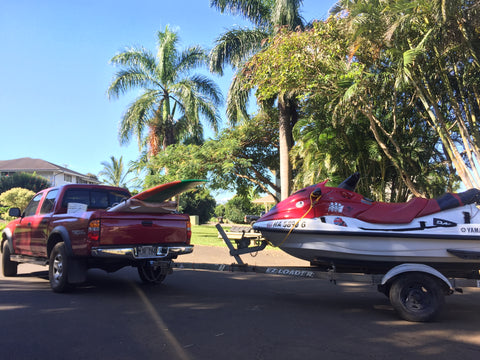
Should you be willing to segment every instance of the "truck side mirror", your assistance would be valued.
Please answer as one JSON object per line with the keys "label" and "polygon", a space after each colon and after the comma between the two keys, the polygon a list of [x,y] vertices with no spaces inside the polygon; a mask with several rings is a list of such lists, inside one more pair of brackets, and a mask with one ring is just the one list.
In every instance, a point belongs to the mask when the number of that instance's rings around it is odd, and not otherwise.
{"label": "truck side mirror", "polygon": [[17,217],[21,217],[21,210],[19,208],[13,207],[14,208],[10,208],[8,214],[9,216],[19,218]]}

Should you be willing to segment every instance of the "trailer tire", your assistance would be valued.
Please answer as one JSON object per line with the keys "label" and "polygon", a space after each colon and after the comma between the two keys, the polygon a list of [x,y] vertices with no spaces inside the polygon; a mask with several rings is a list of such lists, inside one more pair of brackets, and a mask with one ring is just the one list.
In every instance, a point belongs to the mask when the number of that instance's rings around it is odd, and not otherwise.
{"label": "trailer tire", "polygon": [[390,302],[399,316],[405,320],[415,322],[426,322],[435,320],[441,313],[445,304],[445,293],[444,289],[439,281],[430,275],[422,273],[406,273],[393,279],[389,293]]}
{"label": "trailer tire", "polygon": [[5,241],[3,245],[2,260],[2,267],[3,275],[6,277],[12,277],[17,275],[18,262],[12,261],[10,259],[10,250],[9,245],[7,241]]}

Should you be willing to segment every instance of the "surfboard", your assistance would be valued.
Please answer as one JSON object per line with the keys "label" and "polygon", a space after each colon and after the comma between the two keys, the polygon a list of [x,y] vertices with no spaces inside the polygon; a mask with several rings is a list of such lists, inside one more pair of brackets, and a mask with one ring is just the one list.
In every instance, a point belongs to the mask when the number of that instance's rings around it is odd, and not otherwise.
{"label": "surfboard", "polygon": [[160,185],[157,186],[144,191],[136,195],[132,196],[132,199],[135,199],[147,202],[153,202],[155,203],[162,202],[175,196],[181,193],[191,189],[198,185],[203,184],[207,180],[180,180]]}
{"label": "surfboard", "polygon": [[118,204],[107,210],[109,212],[133,212],[156,213],[168,213],[174,211],[176,208],[176,203],[171,201],[166,201],[181,193],[191,189],[198,185],[205,183],[207,180],[179,180],[170,183],[162,184],[144,191]]}

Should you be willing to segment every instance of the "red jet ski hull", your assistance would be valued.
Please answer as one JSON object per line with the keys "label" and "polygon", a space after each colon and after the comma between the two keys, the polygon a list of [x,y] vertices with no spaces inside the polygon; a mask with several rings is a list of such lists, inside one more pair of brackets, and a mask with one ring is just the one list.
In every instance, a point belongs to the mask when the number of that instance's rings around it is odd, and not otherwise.
{"label": "red jet ski hull", "polygon": [[394,204],[375,202],[365,198],[348,187],[328,187],[324,182],[299,191],[277,205],[254,224],[254,228],[259,231],[273,245],[296,257],[309,261],[314,265],[320,266],[333,267],[338,271],[359,271],[367,273],[379,273],[401,263],[421,263],[429,265],[448,275],[471,277],[478,277],[480,266],[480,217],[476,202],[480,197],[480,191],[473,189],[461,194],[447,194],[437,199],[428,199],[415,198],[406,203]]}

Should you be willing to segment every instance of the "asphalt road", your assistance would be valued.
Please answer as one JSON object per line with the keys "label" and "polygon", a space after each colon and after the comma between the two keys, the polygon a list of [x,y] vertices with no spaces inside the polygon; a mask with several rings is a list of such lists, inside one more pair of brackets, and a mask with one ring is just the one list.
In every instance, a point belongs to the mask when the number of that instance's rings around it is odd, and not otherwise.
{"label": "asphalt road", "polygon": [[[90,269],[87,283],[66,294],[54,294],[49,287],[46,268],[30,265],[21,265],[16,278],[0,278],[0,359],[230,359],[473,359],[480,359],[480,289],[466,289],[465,293],[448,296],[446,313],[438,323],[410,323],[397,318],[387,298],[371,286],[350,283],[334,285],[324,280],[300,279],[270,275],[183,270],[176,270],[159,286],[152,287],[141,285],[135,269],[126,268],[112,274]],[[214,256],[220,250],[200,249],[200,260],[226,260]],[[265,259],[245,259],[251,264],[266,261],[282,263],[282,255],[275,254]],[[185,257],[184,262],[193,259]]]}

